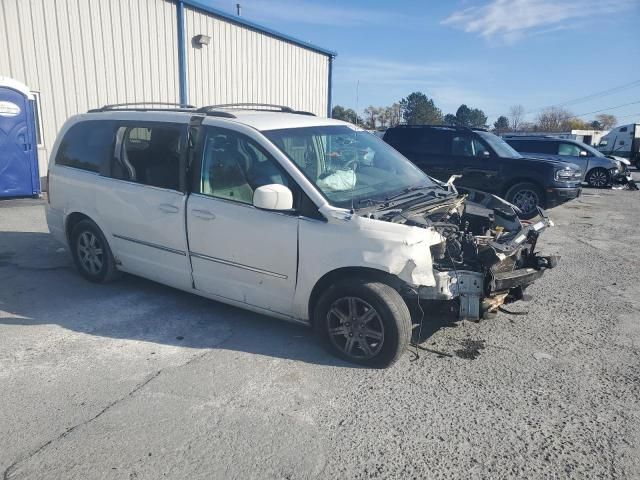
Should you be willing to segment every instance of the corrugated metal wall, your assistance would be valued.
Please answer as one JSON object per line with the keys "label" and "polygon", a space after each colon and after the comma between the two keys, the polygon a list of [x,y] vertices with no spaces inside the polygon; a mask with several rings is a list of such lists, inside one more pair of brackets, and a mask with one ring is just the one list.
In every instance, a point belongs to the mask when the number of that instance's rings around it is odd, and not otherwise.
{"label": "corrugated metal wall", "polygon": [[[187,7],[185,11],[187,67],[189,102],[197,105],[248,102],[280,104],[326,116],[328,100],[328,56],[247,28],[217,18]],[[192,46],[193,37],[200,34],[211,37],[210,43],[199,48]]]}
{"label": "corrugated metal wall", "polygon": [[33,90],[40,93],[44,148],[39,150],[41,175],[45,175],[48,152],[51,148],[58,130],[69,116],[106,104],[148,100],[179,102],[176,6],[171,0],[0,0],[0,76],[7,76],[23,82]]}
{"label": "corrugated metal wall", "polygon": [[[20,81],[39,94],[44,145],[39,150],[41,176],[45,176],[49,152],[60,128],[68,117],[106,104],[142,101],[179,102],[179,84],[177,8],[174,0],[0,0],[0,75]],[[186,6],[185,11],[185,45],[189,102],[198,105],[247,102],[283,104],[325,116],[328,102],[329,56]],[[192,46],[192,38],[199,34],[211,36],[210,44],[199,49]]]}

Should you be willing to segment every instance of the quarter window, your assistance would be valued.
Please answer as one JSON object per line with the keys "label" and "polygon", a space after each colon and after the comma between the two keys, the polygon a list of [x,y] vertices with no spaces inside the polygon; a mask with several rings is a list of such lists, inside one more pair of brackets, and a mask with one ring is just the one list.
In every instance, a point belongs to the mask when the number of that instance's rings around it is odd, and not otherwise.
{"label": "quarter window", "polygon": [[57,164],[94,172],[101,172],[110,158],[113,147],[115,127],[115,123],[108,121],[87,121],[73,125],[65,135],[59,147],[55,162]]}
{"label": "quarter window", "polygon": [[178,190],[180,183],[180,161],[182,149],[184,128],[178,125],[162,124],[163,125],[120,126],[117,133],[118,146],[112,167],[111,176],[115,178],[157,187]]}
{"label": "quarter window", "polygon": [[251,204],[253,200],[253,192],[260,186],[271,184],[279,184],[291,187],[289,180],[283,171],[275,162],[257,143],[245,136],[236,132],[211,127],[207,132],[204,145],[200,181],[200,192],[206,195],[247,204]]}

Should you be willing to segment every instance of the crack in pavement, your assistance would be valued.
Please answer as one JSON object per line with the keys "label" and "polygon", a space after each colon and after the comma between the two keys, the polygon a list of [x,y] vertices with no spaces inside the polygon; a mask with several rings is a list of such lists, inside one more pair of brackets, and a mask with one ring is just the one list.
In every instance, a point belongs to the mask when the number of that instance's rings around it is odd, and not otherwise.
{"label": "crack in pavement", "polygon": [[[112,408],[126,399],[130,398],[156,378],[167,369],[173,368],[178,369],[189,365],[193,362],[203,358],[213,351],[211,347],[203,352],[194,356],[184,363],[174,367],[170,366],[158,370],[141,383],[135,386],[132,390],[122,397],[110,403],[94,416],[73,426],[68,428],[62,433],[56,437],[49,440],[33,450],[23,457],[16,460],[5,469],[2,479],[9,480],[16,467],[32,458],[54,443],[66,437],[80,427],[87,425],[100,417]],[[220,347],[233,337],[233,331],[231,330],[228,336],[212,347]]]}
{"label": "crack in pavement", "polygon": [[39,446],[24,457],[16,460],[4,470],[3,480],[7,480],[18,465],[28,460],[42,451],[55,442],[64,438],[78,428],[88,424],[101,416],[114,406],[126,399],[134,395],[138,391],[154,379],[158,377],[162,371],[162,368],[150,376],[143,382],[138,385],[126,395],[110,403],[106,406],[96,415],[80,423],[66,429],[63,433]]}

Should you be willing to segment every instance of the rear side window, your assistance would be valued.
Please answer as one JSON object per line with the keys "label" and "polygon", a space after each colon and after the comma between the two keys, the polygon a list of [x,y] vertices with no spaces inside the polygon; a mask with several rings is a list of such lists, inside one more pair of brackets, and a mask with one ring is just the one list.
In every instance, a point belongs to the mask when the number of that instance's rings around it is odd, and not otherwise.
{"label": "rear side window", "polygon": [[88,121],[73,125],[65,135],[59,147],[55,162],[57,164],[93,172],[101,172],[109,160],[113,151],[115,128],[115,123],[110,121]]}
{"label": "rear side window", "polygon": [[558,149],[558,154],[562,156],[579,156],[582,149],[578,146],[573,144],[567,143],[560,143]]}
{"label": "rear side window", "polygon": [[553,154],[557,154],[557,142],[534,140],[518,140],[508,139],[506,142],[519,152],[532,153]]}
{"label": "rear side window", "polygon": [[119,179],[157,187],[178,190],[180,183],[181,161],[184,139],[184,127],[180,125],[167,124],[127,125],[120,124],[117,133],[117,146],[113,164],[111,170],[111,177]]}
{"label": "rear side window", "polygon": [[395,147],[400,147],[397,149],[405,149],[409,148],[418,141],[421,133],[418,129],[404,128],[393,128],[387,130],[383,138],[384,141]]}
{"label": "rear side window", "polygon": [[402,153],[429,155],[443,155],[450,153],[451,137],[450,133],[446,131],[423,128],[399,128],[388,130],[384,140]]}

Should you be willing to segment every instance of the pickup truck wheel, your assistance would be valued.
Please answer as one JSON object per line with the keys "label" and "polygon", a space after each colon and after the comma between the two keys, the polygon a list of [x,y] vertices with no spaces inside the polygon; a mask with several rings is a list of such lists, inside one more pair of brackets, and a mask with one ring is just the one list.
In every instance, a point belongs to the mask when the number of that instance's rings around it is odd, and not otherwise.
{"label": "pickup truck wheel", "polygon": [[98,226],[93,222],[89,220],[82,220],[72,229],[70,240],[70,245],[73,259],[76,266],[82,276],[88,280],[95,283],[106,283],[115,279],[120,274],[116,268],[115,261],[109,246],[104,236]]}
{"label": "pickup truck wheel", "polygon": [[518,183],[509,188],[505,196],[506,200],[517,206],[522,212],[519,216],[524,219],[530,219],[538,215],[538,206],[542,207],[544,204],[544,195],[542,190],[535,184],[527,182],[521,182],[523,183]]}
{"label": "pickup truck wheel", "polygon": [[610,177],[609,173],[606,169],[602,168],[595,168],[590,170],[586,177],[586,180],[589,186],[596,188],[603,188],[607,186],[610,182]]}
{"label": "pickup truck wheel", "polygon": [[406,349],[411,337],[411,317],[405,301],[395,289],[383,283],[361,279],[349,279],[337,283],[328,288],[318,301],[314,311],[314,324],[324,343],[332,353],[345,360],[369,367],[385,368],[397,361]]}

